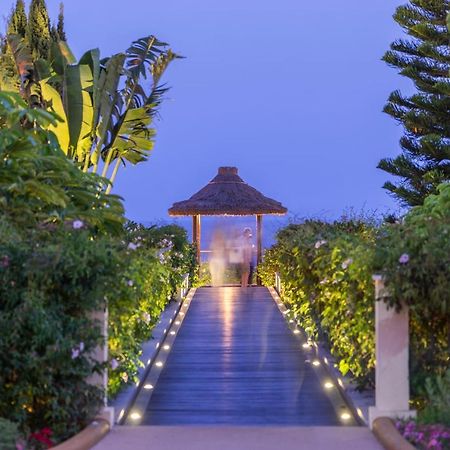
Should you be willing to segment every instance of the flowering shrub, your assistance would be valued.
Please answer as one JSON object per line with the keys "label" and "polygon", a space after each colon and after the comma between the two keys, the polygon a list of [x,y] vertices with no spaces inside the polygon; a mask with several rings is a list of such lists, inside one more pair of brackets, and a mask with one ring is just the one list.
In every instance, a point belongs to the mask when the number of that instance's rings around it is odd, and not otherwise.
{"label": "flowering shrub", "polygon": [[137,381],[136,377],[140,364],[141,344],[151,337],[151,330],[157,322],[161,312],[175,294],[182,281],[182,276],[187,273],[192,274],[195,269],[195,254],[192,246],[188,244],[186,230],[174,225],[146,228],[131,222],[124,237],[120,268],[116,273],[121,273],[122,277],[116,277],[107,294],[109,303],[109,348],[111,359],[109,370],[108,396],[114,397],[124,385]]}
{"label": "flowering shrub", "polygon": [[330,224],[319,221],[306,221],[301,224],[291,224],[277,234],[277,243],[266,253],[264,262],[258,270],[264,284],[272,286],[276,270],[280,273],[282,280],[282,295],[293,317],[304,328],[308,335],[328,341],[331,351],[339,361],[339,368],[344,375],[350,371],[361,387],[373,384],[374,366],[374,297],[372,281],[372,262],[376,232],[373,226],[358,220],[346,220]]}
{"label": "flowering shrub", "polygon": [[48,232],[40,230],[31,233],[19,234],[17,229],[6,222],[0,221],[0,252],[3,262],[0,272],[0,328],[2,332],[0,337],[0,416],[17,423],[26,438],[44,429],[51,427],[55,441],[63,439],[78,431],[95,415],[101,405],[102,393],[98,388],[87,383],[88,376],[101,367],[89,356],[99,342],[99,328],[90,318],[90,314],[99,307],[102,294],[107,288],[117,260],[109,239],[99,237],[92,242],[89,230],[68,230],[63,227]]}
{"label": "flowering shrub", "polygon": [[[141,341],[148,339],[161,311],[174,293],[182,273],[192,271],[194,258],[184,230],[177,227],[144,228],[136,226],[124,229],[123,207],[118,196],[104,195],[105,183],[99,176],[83,173],[63,154],[53,134],[47,130],[48,125],[56,123],[53,115],[37,109],[28,109],[12,94],[0,93],[0,203],[2,207],[0,228],[0,416],[8,420],[0,423],[0,430],[12,445],[22,448],[41,449],[65,439],[79,431],[95,416],[102,404],[104,392],[86,381],[90,375],[105,368],[92,358],[93,351],[101,342],[99,323],[93,319],[93,313],[108,305],[110,314],[111,376],[111,394],[135,376]],[[24,442],[10,442],[19,433]]]}
{"label": "flowering shrub", "polygon": [[386,225],[383,230],[377,246],[377,268],[383,275],[391,295],[389,299],[392,306],[401,307],[403,302],[410,306],[411,348],[411,379],[413,391],[417,392],[420,387],[424,385],[425,380],[430,374],[442,375],[449,366],[450,319],[450,184],[444,184],[439,187],[439,194],[428,197],[423,206],[413,208],[405,217],[401,223]]}
{"label": "flowering shrub", "polygon": [[443,425],[438,425],[420,424],[413,420],[407,421],[399,421],[396,422],[396,427],[405,439],[417,448],[421,450],[429,449],[440,450],[450,449],[450,428],[446,427]]}

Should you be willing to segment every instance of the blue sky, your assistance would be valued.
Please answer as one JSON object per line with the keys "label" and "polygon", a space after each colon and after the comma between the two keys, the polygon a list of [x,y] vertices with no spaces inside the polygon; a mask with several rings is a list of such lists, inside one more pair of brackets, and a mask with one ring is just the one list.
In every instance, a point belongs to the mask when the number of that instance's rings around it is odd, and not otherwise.
{"label": "blue sky", "polygon": [[[394,89],[411,90],[411,86],[380,60],[392,40],[401,37],[402,31],[391,17],[400,1],[323,0],[319,2],[295,0],[229,0],[222,2],[207,0],[124,1],[110,0],[67,0],[65,4],[67,33],[71,47],[78,57],[88,48],[99,47],[104,56],[124,50],[134,39],[151,34],[171,44],[172,48],[187,58],[176,62],[169,69],[164,80],[173,88],[161,110],[161,121],[157,123],[158,136],[154,152],[147,163],[120,170],[114,192],[124,197],[128,218],[140,221],[167,219],[167,209],[173,202],[187,198],[210,180],[221,165],[235,165],[246,182],[286,205],[292,215],[334,218],[348,208],[384,211],[398,207],[381,187],[388,175],[376,169],[378,159],[398,154],[401,128],[381,110],[389,93]],[[59,0],[46,0],[52,16],[56,17]]]}

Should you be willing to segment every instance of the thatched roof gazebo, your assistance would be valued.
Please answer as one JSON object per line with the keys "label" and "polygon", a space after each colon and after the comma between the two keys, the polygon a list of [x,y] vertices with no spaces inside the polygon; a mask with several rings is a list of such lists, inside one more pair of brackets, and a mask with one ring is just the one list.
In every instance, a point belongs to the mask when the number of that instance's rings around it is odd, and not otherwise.
{"label": "thatched roof gazebo", "polygon": [[261,262],[262,252],[262,215],[284,215],[288,211],[281,203],[265,196],[257,190],[246,183],[240,178],[236,167],[220,167],[217,174],[206,186],[186,200],[174,203],[169,210],[169,216],[193,216],[193,240],[197,245],[197,259],[200,264],[200,252],[201,216],[244,216],[255,215],[257,220],[257,262]]}

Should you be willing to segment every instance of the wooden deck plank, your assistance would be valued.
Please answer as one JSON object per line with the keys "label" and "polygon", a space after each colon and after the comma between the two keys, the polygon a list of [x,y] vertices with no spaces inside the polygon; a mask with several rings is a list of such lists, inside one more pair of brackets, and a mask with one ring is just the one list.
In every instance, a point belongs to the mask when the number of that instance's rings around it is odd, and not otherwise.
{"label": "wooden deck plank", "polygon": [[198,289],[178,334],[148,405],[142,424],[151,425],[225,424],[230,425],[341,425],[333,404],[323,388],[305,353],[288,327],[266,288],[255,287],[244,289],[236,287]]}

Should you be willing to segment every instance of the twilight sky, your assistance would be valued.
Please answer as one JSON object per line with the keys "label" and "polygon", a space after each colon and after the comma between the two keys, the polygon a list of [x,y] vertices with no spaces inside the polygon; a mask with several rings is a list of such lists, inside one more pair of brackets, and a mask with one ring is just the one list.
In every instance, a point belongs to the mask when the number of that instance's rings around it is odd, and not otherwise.
{"label": "twilight sky", "polygon": [[[403,32],[391,18],[395,8],[406,0],[361,1],[253,0],[160,0],[65,0],[66,26],[69,43],[77,57],[90,48],[99,47],[103,56],[125,50],[133,40],[151,34],[171,44],[172,48],[187,58],[173,63],[164,80],[172,87],[168,99],[162,107],[155,149],[148,162],[135,167],[129,166],[119,172],[114,192],[124,197],[128,218],[140,221],[167,219],[167,209],[173,202],[187,198],[210,180],[221,165],[235,165],[246,182],[286,205],[292,215],[334,218],[347,208],[384,211],[398,207],[381,187],[388,175],[375,168],[380,158],[397,154],[401,128],[381,110],[390,91],[395,89],[410,90],[410,85],[380,60],[392,40],[401,36]],[[56,18],[59,0],[46,0],[52,16]]]}

